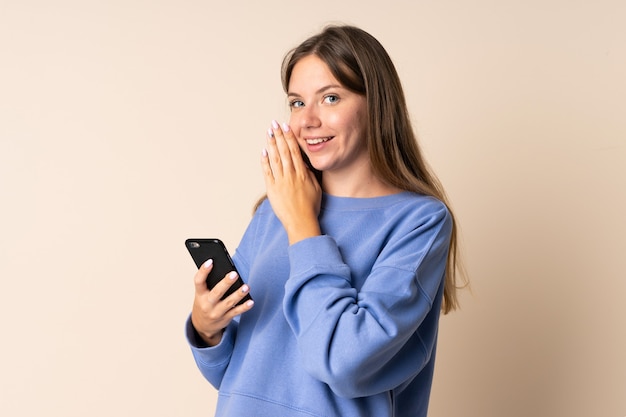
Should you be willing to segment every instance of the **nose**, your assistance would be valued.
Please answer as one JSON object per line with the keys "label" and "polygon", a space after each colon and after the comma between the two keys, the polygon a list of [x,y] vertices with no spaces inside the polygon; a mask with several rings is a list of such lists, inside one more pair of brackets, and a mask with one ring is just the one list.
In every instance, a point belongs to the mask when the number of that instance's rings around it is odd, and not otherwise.
{"label": "nose", "polygon": [[296,125],[303,129],[319,127],[321,124],[321,120],[318,107],[314,105],[300,107],[298,112],[293,112],[291,116],[292,119],[291,124]]}

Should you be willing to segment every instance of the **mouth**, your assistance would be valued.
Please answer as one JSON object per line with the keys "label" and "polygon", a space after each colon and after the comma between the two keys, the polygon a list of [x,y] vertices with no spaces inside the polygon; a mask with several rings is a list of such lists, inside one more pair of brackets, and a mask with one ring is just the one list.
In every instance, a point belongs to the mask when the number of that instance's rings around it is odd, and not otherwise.
{"label": "mouth", "polygon": [[332,137],[327,137],[309,138],[305,139],[306,143],[309,145],[315,145],[323,143],[328,141],[332,139],[334,137],[330,136]]}

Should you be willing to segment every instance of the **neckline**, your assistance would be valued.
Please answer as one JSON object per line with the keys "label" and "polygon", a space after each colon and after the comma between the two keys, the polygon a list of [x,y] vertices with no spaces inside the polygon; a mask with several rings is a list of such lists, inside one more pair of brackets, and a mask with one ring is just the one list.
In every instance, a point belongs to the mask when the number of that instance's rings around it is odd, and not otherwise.
{"label": "neckline", "polygon": [[351,210],[374,209],[388,206],[415,196],[417,195],[409,191],[400,191],[402,192],[376,197],[341,197],[323,193],[322,198],[321,206],[323,210]]}

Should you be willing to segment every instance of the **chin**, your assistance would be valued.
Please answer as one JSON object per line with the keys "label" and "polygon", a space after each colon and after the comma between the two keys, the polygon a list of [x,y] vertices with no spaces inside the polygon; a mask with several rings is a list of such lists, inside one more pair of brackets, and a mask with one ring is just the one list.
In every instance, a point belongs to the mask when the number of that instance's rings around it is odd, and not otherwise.
{"label": "chin", "polygon": [[325,168],[323,165],[323,164],[312,162],[311,161],[310,166],[315,170],[321,172],[325,170]]}

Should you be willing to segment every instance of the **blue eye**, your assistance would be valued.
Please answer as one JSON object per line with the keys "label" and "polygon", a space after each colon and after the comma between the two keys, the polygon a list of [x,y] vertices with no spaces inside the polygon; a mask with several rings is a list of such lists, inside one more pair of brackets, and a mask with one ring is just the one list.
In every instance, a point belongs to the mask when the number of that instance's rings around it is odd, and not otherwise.
{"label": "blue eye", "polygon": [[339,97],[336,95],[332,95],[332,94],[324,97],[324,102],[331,104],[333,104],[339,101]]}
{"label": "blue eye", "polygon": [[290,102],[289,105],[292,108],[298,108],[303,106],[305,104],[302,101],[298,100],[294,100]]}

